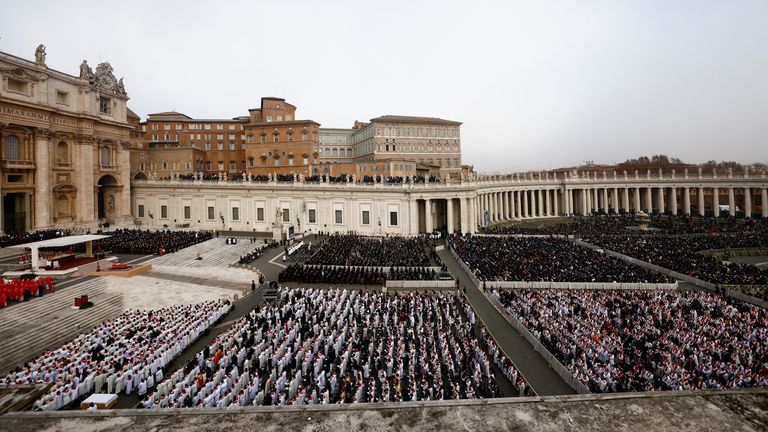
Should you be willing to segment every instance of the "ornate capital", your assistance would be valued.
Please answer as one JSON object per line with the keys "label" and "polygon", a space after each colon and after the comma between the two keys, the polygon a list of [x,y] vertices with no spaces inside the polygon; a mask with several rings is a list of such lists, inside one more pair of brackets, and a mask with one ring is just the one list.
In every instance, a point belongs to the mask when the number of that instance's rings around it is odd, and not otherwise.
{"label": "ornate capital", "polygon": [[45,128],[36,128],[33,132],[34,138],[36,139],[40,138],[49,139],[53,137],[54,133],[52,130]]}
{"label": "ornate capital", "polygon": [[82,143],[91,144],[95,141],[93,136],[89,135],[81,134],[75,134],[75,140]]}

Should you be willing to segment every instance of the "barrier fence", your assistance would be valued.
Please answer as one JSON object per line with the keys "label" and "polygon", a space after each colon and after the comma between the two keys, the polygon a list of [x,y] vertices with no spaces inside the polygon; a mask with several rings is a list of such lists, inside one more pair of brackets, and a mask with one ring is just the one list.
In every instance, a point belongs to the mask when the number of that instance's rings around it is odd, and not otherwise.
{"label": "barrier fence", "polygon": [[590,290],[675,290],[678,286],[677,282],[664,284],[650,283],[589,282],[557,282],[535,281],[487,281],[486,284],[487,289],[549,289]]}
{"label": "barrier fence", "polygon": [[385,286],[389,289],[407,289],[411,288],[416,289],[456,289],[457,287],[455,280],[387,280]]}

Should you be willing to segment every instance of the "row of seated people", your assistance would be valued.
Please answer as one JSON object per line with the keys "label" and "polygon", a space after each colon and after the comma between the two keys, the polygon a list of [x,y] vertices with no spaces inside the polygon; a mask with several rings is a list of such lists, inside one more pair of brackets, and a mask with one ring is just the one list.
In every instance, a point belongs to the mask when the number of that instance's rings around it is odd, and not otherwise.
{"label": "row of seated people", "polygon": [[[556,224],[547,224],[540,227],[513,225],[489,227],[484,233],[491,234],[555,235],[573,235],[579,237],[602,235],[624,235],[634,232],[633,228],[638,226],[640,221],[635,213],[619,215],[594,215],[582,217],[577,217],[564,223]],[[718,218],[677,215],[649,215],[648,226],[652,230],[638,234],[655,235],[659,232],[670,235],[680,234],[723,233],[737,233],[768,232],[768,220],[725,217]]]}
{"label": "row of seated people", "polygon": [[[182,249],[213,238],[213,234],[208,231],[182,231],[160,230],[156,231],[132,229],[120,229],[103,233],[111,237],[94,242],[94,251],[103,252],[137,254],[162,254],[176,252]],[[80,245],[78,250],[83,250],[84,246]]]}
{"label": "row of seated people", "polygon": [[710,250],[724,250],[745,248],[760,249],[768,249],[768,233],[756,233],[748,234],[724,233],[726,234],[674,236],[661,235],[653,236],[632,235],[616,236],[595,236],[584,239],[603,248],[626,255],[715,284],[740,285],[768,285],[768,271],[750,264],[725,263],[717,257],[699,252]]}
{"label": "row of seated people", "polygon": [[252,263],[269,250],[277,247],[278,243],[274,241],[266,244],[258,247],[244,255],[240,256],[238,263],[243,265]]}
{"label": "row of seated people", "polygon": [[27,301],[31,298],[37,296],[41,296],[47,293],[55,292],[55,283],[49,275],[44,278],[38,276],[33,279],[0,279],[0,308],[7,306],[9,302],[14,302]]}
{"label": "row of seated people", "polygon": [[354,267],[353,268],[347,267],[323,266],[292,264],[280,272],[278,276],[278,282],[320,283],[337,284],[384,285],[386,280],[386,273],[381,269],[373,269]]}
{"label": "row of seated people", "polygon": [[281,291],[279,303],[254,309],[202,350],[184,369],[185,375],[181,380],[163,385],[143,399],[142,406],[149,408],[185,408],[206,407],[237,408],[251,406],[330,404],[488,398],[502,396],[496,379],[511,378],[513,386],[520,389],[519,394],[530,394],[530,388],[490,338],[480,341],[475,337],[474,312],[460,295],[399,294],[392,296],[385,293],[341,290],[293,289]]}
{"label": "row of seated people", "polygon": [[647,291],[599,290],[595,291],[565,290],[504,290],[493,292],[510,314],[516,316],[551,353],[593,392],[619,392],[763,387],[768,385],[768,348],[768,314],[764,309],[706,293],[663,290]]}
{"label": "row of seated people", "polygon": [[112,320],[106,321],[89,332],[78,336],[72,341],[59,348],[47,351],[38,357],[12,370],[0,380],[0,384],[53,384],[52,389],[33,404],[36,410],[57,410],[93,393],[131,393],[154,385],[163,379],[163,368],[213,324],[220,320],[231,308],[231,302],[218,300],[194,305],[182,305],[154,310],[134,310],[126,312]]}
{"label": "row of seated people", "polygon": [[670,278],[585,247],[579,246],[565,239],[541,237],[495,237],[455,235],[449,238],[449,242],[458,255],[481,281],[543,281],[566,282],[605,282],[666,283],[673,282]]}
{"label": "row of seated people", "polygon": [[387,276],[387,280],[434,280],[436,276],[435,270],[430,268],[421,268],[401,267],[403,268],[392,267]]}
{"label": "row of seated people", "polygon": [[377,267],[381,266],[390,267],[423,267],[431,265],[426,250],[432,246],[428,237],[365,237],[353,234],[334,234],[313,247],[314,253],[305,263],[309,264],[363,266]]}
{"label": "row of seated people", "polygon": [[40,230],[32,232],[27,232],[7,233],[0,236],[0,248],[19,245],[34,242],[56,238],[69,236],[73,234],[72,230],[68,229],[61,229],[53,228],[55,229]]}

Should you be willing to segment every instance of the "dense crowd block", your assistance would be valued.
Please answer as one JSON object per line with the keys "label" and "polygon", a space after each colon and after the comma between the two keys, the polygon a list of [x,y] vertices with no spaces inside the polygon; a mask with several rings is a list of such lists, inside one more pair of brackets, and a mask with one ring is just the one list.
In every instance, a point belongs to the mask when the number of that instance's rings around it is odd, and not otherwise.
{"label": "dense crowd block", "polygon": [[312,247],[313,253],[311,257],[306,260],[306,264],[359,266],[384,267],[425,267],[431,265],[428,252],[431,248],[430,240],[424,237],[378,237],[372,238],[355,235],[333,235]]}

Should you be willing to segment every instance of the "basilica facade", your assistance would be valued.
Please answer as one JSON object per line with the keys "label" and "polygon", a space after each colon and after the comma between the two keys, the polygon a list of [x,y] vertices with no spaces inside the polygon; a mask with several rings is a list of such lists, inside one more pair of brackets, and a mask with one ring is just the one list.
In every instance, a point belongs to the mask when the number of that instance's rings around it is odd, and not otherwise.
{"label": "basilica facade", "polygon": [[2,200],[0,215],[0,230],[7,232],[44,229],[54,227],[94,227],[100,224],[122,224],[131,221],[129,156],[130,128],[127,122],[127,96],[122,79],[117,79],[110,64],[105,62],[98,65],[94,71],[84,59],[76,76],[50,68],[46,63],[45,47],[41,45],[36,48],[34,61],[0,52],[0,193]]}

